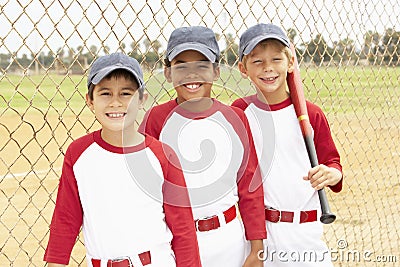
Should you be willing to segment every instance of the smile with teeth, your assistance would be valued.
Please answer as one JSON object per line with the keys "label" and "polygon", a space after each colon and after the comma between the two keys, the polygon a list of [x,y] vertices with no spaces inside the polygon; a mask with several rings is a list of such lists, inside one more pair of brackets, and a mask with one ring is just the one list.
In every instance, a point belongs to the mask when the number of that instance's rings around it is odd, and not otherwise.
{"label": "smile with teeth", "polygon": [[267,77],[265,78],[261,78],[261,80],[269,82],[271,82],[277,79],[277,77]]}
{"label": "smile with teeth", "polygon": [[106,115],[111,118],[121,118],[125,116],[127,114],[125,113],[107,113]]}
{"label": "smile with teeth", "polygon": [[193,92],[199,90],[201,85],[203,84],[199,83],[186,83],[188,84],[184,84],[184,87],[189,91]]}

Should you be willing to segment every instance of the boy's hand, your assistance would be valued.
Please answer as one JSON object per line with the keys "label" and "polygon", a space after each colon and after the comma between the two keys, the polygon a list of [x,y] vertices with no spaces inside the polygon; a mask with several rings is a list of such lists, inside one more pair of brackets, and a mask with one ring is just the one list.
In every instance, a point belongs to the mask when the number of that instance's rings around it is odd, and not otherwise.
{"label": "boy's hand", "polygon": [[250,253],[247,258],[244,264],[243,263],[243,267],[263,267],[263,263],[258,257],[257,253]]}
{"label": "boy's hand", "polygon": [[321,189],[327,186],[333,186],[337,184],[341,179],[342,178],[342,174],[338,169],[321,164],[311,169],[310,169],[308,173],[308,176],[303,177],[304,180],[309,180],[312,187],[317,190]]}
{"label": "boy's hand", "polygon": [[259,258],[259,251],[262,250],[263,250],[263,241],[261,240],[251,240],[251,250],[243,265],[243,267],[263,267],[263,263],[262,259]]}

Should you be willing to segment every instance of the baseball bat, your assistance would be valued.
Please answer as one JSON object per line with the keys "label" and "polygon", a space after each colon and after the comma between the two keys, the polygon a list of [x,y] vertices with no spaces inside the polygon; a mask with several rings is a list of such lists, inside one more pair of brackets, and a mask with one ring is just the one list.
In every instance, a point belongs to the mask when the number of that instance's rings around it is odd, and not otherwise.
{"label": "baseball bat", "polygon": [[[291,43],[290,48],[294,57],[294,69],[292,73],[288,73],[287,80],[288,85],[292,102],[298,119],[308,154],[309,159],[312,167],[319,165],[318,161],[315,146],[313,141],[312,130],[308,115],[301,77],[295,50],[293,45]],[[318,190],[318,194],[322,212],[320,219],[321,222],[325,224],[330,224],[336,219],[336,215],[331,212],[325,190],[323,188]]]}

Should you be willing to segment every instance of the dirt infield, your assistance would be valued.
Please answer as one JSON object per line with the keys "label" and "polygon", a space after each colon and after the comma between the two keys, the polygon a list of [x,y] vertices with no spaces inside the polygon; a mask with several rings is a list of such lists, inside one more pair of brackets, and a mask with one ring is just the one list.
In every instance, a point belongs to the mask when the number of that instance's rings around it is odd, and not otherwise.
{"label": "dirt infield", "polygon": [[[336,115],[328,117],[336,143],[341,154],[345,177],[343,191],[338,194],[328,192],[332,210],[337,214],[337,221],[333,224],[325,226],[325,238],[334,258],[335,266],[399,266],[400,258],[400,222],[400,192],[400,148],[398,142],[400,138],[400,118],[387,118],[383,117],[373,120],[364,116],[348,115]],[[24,115],[23,119],[12,114],[6,114],[1,117],[0,134],[0,172],[1,176],[0,185],[0,266],[44,266],[43,256],[48,237],[48,229],[56,195],[56,190],[63,158],[61,153],[73,139],[84,134],[89,130],[97,129],[98,125],[93,123],[93,116],[88,111],[81,114],[78,121],[76,115],[63,115],[61,122],[58,114],[51,114],[45,117],[38,112],[31,111]],[[70,266],[85,266],[83,240],[81,236],[73,251]]]}
{"label": "dirt infield", "polygon": [[[333,128],[337,145],[342,157],[345,179],[343,191],[339,194],[330,194],[332,209],[336,211],[338,218],[333,225],[326,226],[326,238],[335,255],[340,257],[334,266],[398,266],[400,259],[400,244],[399,240],[400,228],[397,223],[400,218],[398,211],[400,207],[400,197],[398,193],[400,185],[400,157],[398,140],[400,136],[400,120],[382,118],[378,121],[372,118],[362,118],[355,116],[344,115],[334,118],[328,118],[335,124],[340,123],[341,127],[337,129]],[[359,259],[353,259],[354,255],[358,255]],[[344,125],[349,125],[345,129]]]}

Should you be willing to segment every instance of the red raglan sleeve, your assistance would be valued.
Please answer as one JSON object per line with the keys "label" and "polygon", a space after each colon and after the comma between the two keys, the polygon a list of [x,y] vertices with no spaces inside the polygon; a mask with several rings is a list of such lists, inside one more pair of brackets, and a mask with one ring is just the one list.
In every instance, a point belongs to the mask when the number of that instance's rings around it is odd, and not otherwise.
{"label": "red raglan sleeve", "polygon": [[153,106],[152,108],[148,110],[145,114],[143,119],[140,125],[139,124],[138,132],[142,133],[143,134],[147,134],[157,139],[159,139],[160,132],[162,127],[162,123],[160,127],[159,124],[162,122],[159,120],[155,120],[156,115],[157,111]]}
{"label": "red raglan sleeve", "polygon": [[247,108],[248,104],[248,103],[245,98],[239,98],[232,102],[231,106],[240,108],[241,110],[245,110]]}
{"label": "red raglan sleeve", "polygon": [[237,131],[242,141],[244,148],[244,157],[238,173],[238,181],[237,179],[239,200],[238,204],[241,216],[244,224],[246,239],[249,240],[258,240],[266,238],[265,213],[264,200],[264,196],[261,173],[258,165],[258,161],[249,124],[243,111],[237,108],[233,108],[239,117],[241,125]]}
{"label": "red raglan sleeve", "polygon": [[175,100],[172,100],[165,103],[153,107],[146,112],[144,118],[139,126],[138,131],[143,134],[147,134],[159,140],[160,134],[163,127],[168,117],[175,107],[176,107]]}
{"label": "red raglan sleeve", "polygon": [[[340,162],[340,156],[333,140],[330,129],[329,124],[326,117],[321,109],[317,106],[307,101],[307,107],[310,119],[311,124],[314,132],[314,142],[316,150],[319,163],[331,167],[335,168],[342,172],[342,166]],[[333,186],[329,186],[333,192],[339,192],[342,190],[343,178],[337,184]]]}
{"label": "red raglan sleeve", "polygon": [[166,222],[173,235],[172,244],[172,248],[175,254],[177,267],[200,267],[201,265],[196,233],[193,216],[186,184],[179,160],[177,156],[169,146],[163,144],[161,150],[162,153],[166,156],[162,165],[165,181],[163,186],[164,208]]}
{"label": "red raglan sleeve", "polygon": [[59,182],[56,203],[50,227],[50,236],[44,257],[44,261],[52,263],[65,264],[66,266],[69,262],[71,252],[75,243],[81,227],[83,218],[83,213],[78,191],[78,189],[73,170],[73,161],[71,155],[71,149],[69,148],[65,154],[61,177]]}

